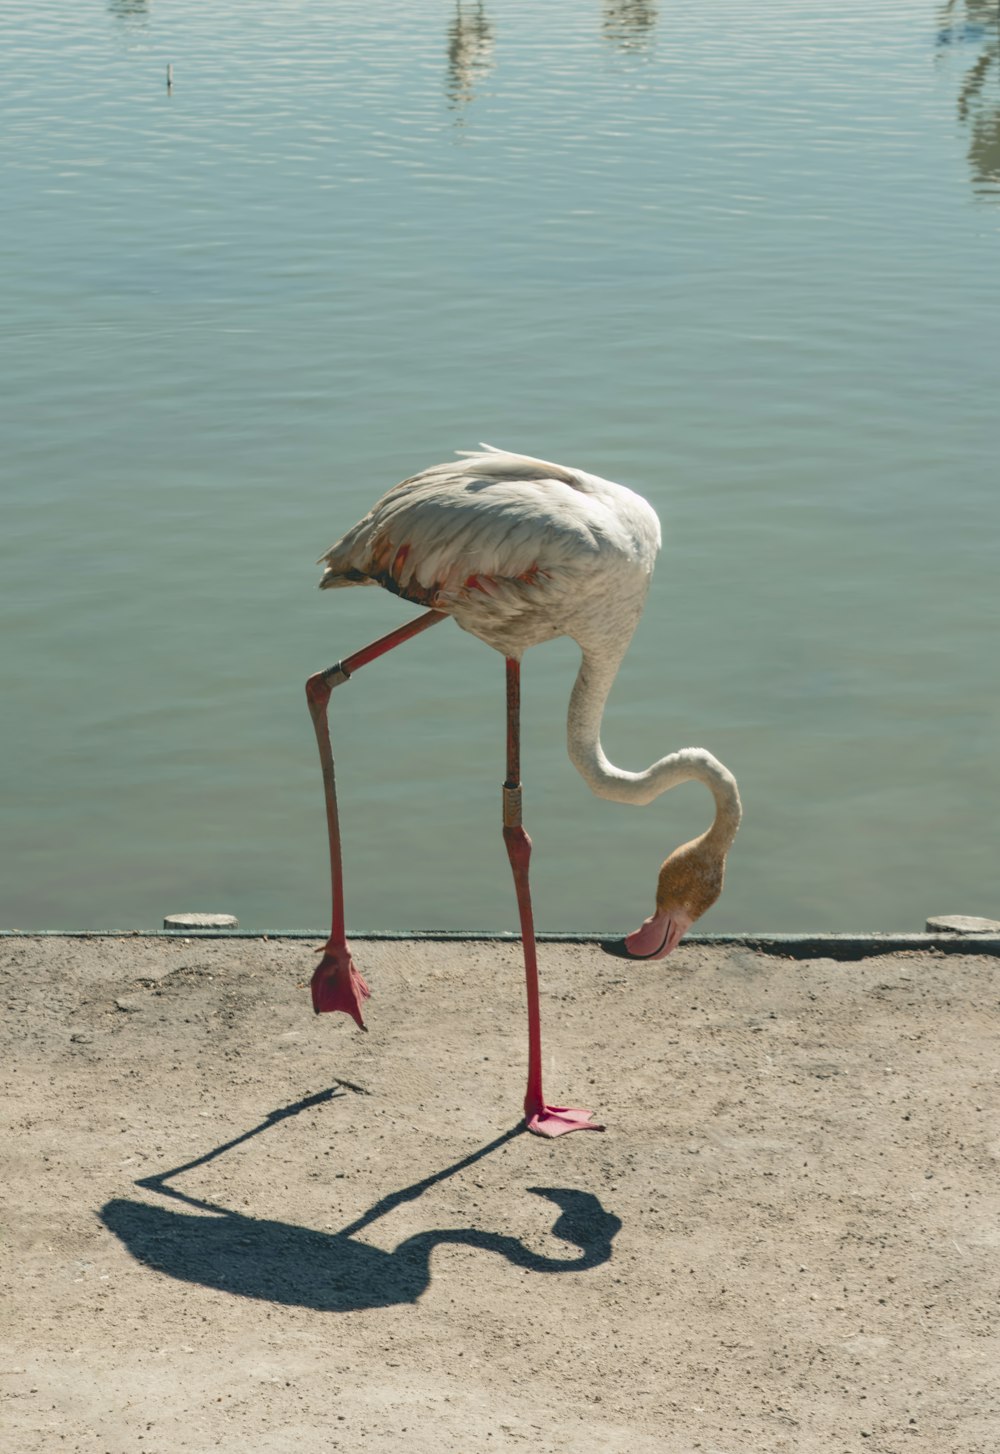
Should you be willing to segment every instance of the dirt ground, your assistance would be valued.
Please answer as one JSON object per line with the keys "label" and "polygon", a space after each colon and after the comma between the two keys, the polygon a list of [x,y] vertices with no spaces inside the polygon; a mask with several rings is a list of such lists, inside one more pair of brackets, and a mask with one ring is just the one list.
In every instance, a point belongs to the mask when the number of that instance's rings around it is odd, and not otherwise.
{"label": "dirt ground", "polygon": [[666,965],[630,966],[589,945],[541,946],[546,1089],[551,1100],[597,1107],[608,1131],[545,1141],[517,1131],[524,1070],[522,980],[516,944],[359,943],[355,955],[373,987],[367,1036],[341,1016],[312,1016],[306,985],[314,960],[308,941],[31,938],[0,940],[4,993],[2,1076],[11,1126],[0,1147],[5,1251],[0,1421],[10,1450],[121,1454],[518,1451],[594,1454],[811,1454],[993,1454],[1000,1445],[1000,1101],[996,1082],[1000,960],[983,955],[893,954],[852,963],[770,957],[744,948],[682,947]]}

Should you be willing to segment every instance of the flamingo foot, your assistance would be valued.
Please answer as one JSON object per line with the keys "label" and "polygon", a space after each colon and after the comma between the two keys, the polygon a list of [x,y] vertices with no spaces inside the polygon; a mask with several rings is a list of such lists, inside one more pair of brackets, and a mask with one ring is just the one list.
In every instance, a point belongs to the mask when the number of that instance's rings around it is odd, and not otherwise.
{"label": "flamingo foot", "polygon": [[554,1107],[543,1104],[540,1108],[529,1114],[527,1107],[525,1124],[528,1131],[537,1135],[551,1138],[577,1130],[605,1131],[604,1125],[593,1122],[592,1118],[594,1112],[581,1108]]}
{"label": "flamingo foot", "polygon": [[311,987],[313,1007],[316,1014],[327,1012],[341,1011],[351,1016],[361,1030],[367,1030],[362,1017],[363,1003],[371,994],[365,981],[354,965],[347,942],[337,943],[332,940],[326,945],[323,957],[312,976]]}

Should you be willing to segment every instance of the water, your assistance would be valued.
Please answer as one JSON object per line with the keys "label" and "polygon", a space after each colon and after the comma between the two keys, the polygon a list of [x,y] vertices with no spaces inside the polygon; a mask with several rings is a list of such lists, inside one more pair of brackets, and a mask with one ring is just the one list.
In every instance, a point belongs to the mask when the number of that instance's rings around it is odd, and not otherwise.
{"label": "water", "polygon": [[[666,552],[605,723],[608,754],[630,768],[691,742],[708,746],[738,773],[747,810],[723,898],[703,927],[721,930],[920,929],[928,912],[998,913],[997,442],[1000,203],[1000,65],[996,3],[724,1],[712,6],[620,0],[405,1],[384,13],[360,2],[41,0],[14,7],[0,62],[5,218],[1,234],[3,455],[4,804],[0,924],[16,928],[150,926],[180,909],[230,910],[249,928],[321,926],[327,915],[320,779],[301,686],[307,674],[395,625],[410,609],[377,590],[317,595],[314,559],[388,485],[482,439],[620,478],[649,497],[665,520]],[[513,927],[515,919],[498,824],[503,747],[503,663],[448,624],[368,670],[333,698],[333,721],[348,851],[348,922],[358,927]],[[689,784],[643,810],[594,801],[564,757],[563,720],[577,649],[560,641],[529,655],[524,679],[526,821],[534,837],[537,910],[542,928],[631,928],[649,909],[659,859],[709,820],[705,791]]]}

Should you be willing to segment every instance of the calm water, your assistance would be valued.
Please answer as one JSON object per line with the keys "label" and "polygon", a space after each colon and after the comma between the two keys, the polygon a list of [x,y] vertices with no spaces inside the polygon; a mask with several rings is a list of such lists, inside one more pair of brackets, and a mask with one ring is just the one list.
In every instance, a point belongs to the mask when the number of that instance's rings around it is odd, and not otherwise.
{"label": "calm water", "polygon": [[[323,814],[303,679],[412,613],[379,591],[317,595],[315,557],[391,483],[482,439],[620,478],[649,497],[665,521],[666,551],[605,725],[608,754],[634,768],[679,745],[706,744],[738,773],[747,810],[724,896],[705,929],[921,929],[927,912],[998,913],[998,400],[1000,392],[1000,60],[996,3],[601,0],[403,0],[392,12],[353,0],[38,0],[12,5],[0,60],[4,217],[0,232],[4,811],[0,924],[10,928],[152,926],[179,909],[230,910],[249,928],[313,927],[327,922]],[[448,624],[367,671],[333,699],[348,857],[348,919],[356,927],[514,927],[515,919],[499,828],[503,700],[502,660]],[[565,759],[563,720],[577,649],[563,641],[534,651],[525,666],[525,787],[541,928],[630,928],[649,910],[659,859],[708,822],[708,796],[691,784],[640,810],[595,801]]]}

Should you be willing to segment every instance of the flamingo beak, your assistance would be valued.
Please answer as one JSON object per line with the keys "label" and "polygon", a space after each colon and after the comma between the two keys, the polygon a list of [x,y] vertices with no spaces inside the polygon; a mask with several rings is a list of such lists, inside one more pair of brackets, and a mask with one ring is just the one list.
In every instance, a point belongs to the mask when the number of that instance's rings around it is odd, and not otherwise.
{"label": "flamingo beak", "polygon": [[626,958],[652,960],[665,958],[674,950],[693,922],[693,918],[681,910],[674,910],[668,913],[657,913],[647,918],[639,928],[613,947],[605,946],[612,952]]}

